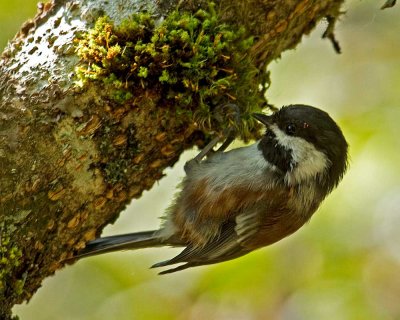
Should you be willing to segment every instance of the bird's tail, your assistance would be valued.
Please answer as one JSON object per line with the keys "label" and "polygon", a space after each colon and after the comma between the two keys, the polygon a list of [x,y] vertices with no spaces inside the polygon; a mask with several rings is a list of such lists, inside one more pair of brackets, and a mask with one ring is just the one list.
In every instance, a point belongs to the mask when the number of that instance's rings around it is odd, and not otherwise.
{"label": "bird's tail", "polygon": [[94,240],[88,242],[83,250],[78,253],[78,255],[73,257],[73,259],[96,255],[111,252],[123,250],[133,250],[142,248],[162,246],[167,245],[163,240],[158,234],[157,230],[151,230],[153,231],[148,231],[133,233],[98,238]]}

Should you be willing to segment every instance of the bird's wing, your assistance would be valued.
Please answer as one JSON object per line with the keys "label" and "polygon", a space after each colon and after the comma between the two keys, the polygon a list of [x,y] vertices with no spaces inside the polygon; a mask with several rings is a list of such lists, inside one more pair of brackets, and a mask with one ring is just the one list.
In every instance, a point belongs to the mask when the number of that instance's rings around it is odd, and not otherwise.
{"label": "bird's wing", "polygon": [[249,249],[246,245],[247,240],[256,234],[260,227],[261,223],[260,217],[263,210],[259,208],[246,210],[246,213],[239,214],[235,219],[229,221],[223,225],[219,234],[204,245],[202,246],[195,246],[190,244],[179,254],[172,259],[155,264],[153,267],[160,267],[167,266],[179,263],[186,263],[175,268],[164,271],[159,274],[171,273],[191,267],[216,263],[233,259],[249,253],[253,249]]}

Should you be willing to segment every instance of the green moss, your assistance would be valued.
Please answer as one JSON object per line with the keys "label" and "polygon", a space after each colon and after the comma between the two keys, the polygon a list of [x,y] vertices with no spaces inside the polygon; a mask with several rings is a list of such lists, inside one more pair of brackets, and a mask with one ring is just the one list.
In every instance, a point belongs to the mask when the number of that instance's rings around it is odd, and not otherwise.
{"label": "green moss", "polygon": [[4,222],[0,224],[0,295],[5,291],[7,286],[10,286],[10,283],[13,283],[15,287],[13,291],[18,294],[23,293],[23,283],[25,282],[19,280],[15,281],[11,281],[11,276],[14,270],[20,265],[22,256],[22,250],[13,244],[10,235],[12,232],[12,228],[6,227]]}
{"label": "green moss", "polygon": [[[174,109],[183,118],[182,121],[195,121],[205,130],[222,130],[225,125],[235,125],[243,139],[251,138],[254,131],[255,121],[251,118],[251,113],[259,111],[266,103],[264,96],[264,85],[267,81],[267,73],[261,73],[252,63],[249,53],[254,38],[248,36],[244,28],[222,23],[215,9],[214,4],[210,4],[208,10],[200,10],[194,13],[174,11],[167,16],[163,22],[156,22],[149,13],[134,14],[117,27],[109,17],[100,17],[92,30],[77,39],[77,54],[82,60],[76,71],[78,79],[77,84],[83,86],[92,81],[100,81],[109,89],[110,97],[119,104],[133,98],[145,89],[157,90],[162,98],[161,105]],[[228,103],[235,103],[240,109],[240,122],[233,119],[218,119],[213,111]]]}

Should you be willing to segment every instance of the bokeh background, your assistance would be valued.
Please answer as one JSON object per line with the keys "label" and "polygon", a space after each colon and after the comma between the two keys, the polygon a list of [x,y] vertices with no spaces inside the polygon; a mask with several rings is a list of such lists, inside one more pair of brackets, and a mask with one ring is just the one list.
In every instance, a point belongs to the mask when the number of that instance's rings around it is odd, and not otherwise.
{"label": "bokeh background", "polygon": [[[147,269],[152,263],[174,256],[176,249],[150,249],[141,251],[110,254],[83,260],[58,272],[46,281],[29,303],[14,308],[14,313],[22,319],[73,319],[77,320],[130,319],[281,319],[295,320],[310,319],[400,319],[400,136],[399,132],[400,114],[400,5],[388,10],[378,10],[383,1],[367,1],[351,0],[346,3],[347,14],[343,16],[335,32],[344,52],[340,55],[335,54],[329,42],[320,38],[327,23],[323,23],[294,50],[285,53],[272,67],[272,84],[268,95],[270,102],[278,106],[293,103],[306,103],[324,108],[339,122],[351,146],[351,167],[340,186],[325,202],[309,224],[292,236],[274,245],[233,261],[214,266],[201,267],[166,276],[157,276],[156,271]],[[196,154],[195,150],[184,154],[180,162],[173,168],[165,171],[166,177],[126,210],[115,224],[105,229],[104,235],[154,228],[159,224],[158,217],[168,205],[183,174],[183,162]],[[12,38],[23,21],[33,16],[36,10],[36,0],[0,0],[0,48],[4,47],[8,39]]]}

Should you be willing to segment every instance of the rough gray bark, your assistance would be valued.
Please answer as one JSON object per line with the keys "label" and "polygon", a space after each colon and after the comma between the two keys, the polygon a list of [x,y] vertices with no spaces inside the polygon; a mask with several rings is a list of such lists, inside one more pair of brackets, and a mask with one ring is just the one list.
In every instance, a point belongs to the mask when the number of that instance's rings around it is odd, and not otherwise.
{"label": "rough gray bark", "polygon": [[[0,62],[0,303],[0,319],[11,318],[11,307],[30,298],[40,286],[43,279],[63,266],[62,261],[84,246],[85,242],[99,235],[105,225],[115,220],[130,200],[138,197],[163,176],[163,169],[174,164],[183,150],[204,143],[205,137],[194,122],[179,123],[179,115],[170,114],[154,101],[145,108],[136,109],[129,105],[111,106],[99,87],[91,86],[83,91],[74,90],[74,68],[78,62],[73,43],[77,33],[87,30],[101,13],[105,13],[118,23],[134,12],[147,10],[164,17],[180,3],[181,9],[195,11],[209,1],[147,0],[106,1],[102,0],[57,0],[43,6],[35,19],[26,23],[5,51]],[[285,50],[295,47],[304,35],[309,33],[322,18],[327,17],[332,27],[339,14],[342,0],[253,0],[247,1],[216,0],[223,21],[244,26],[257,40],[249,52],[261,72]],[[152,101],[152,91],[142,92],[142,100]],[[334,40],[331,27],[325,36]],[[104,145],[113,150],[104,154]],[[113,169],[112,180],[107,174]]]}

